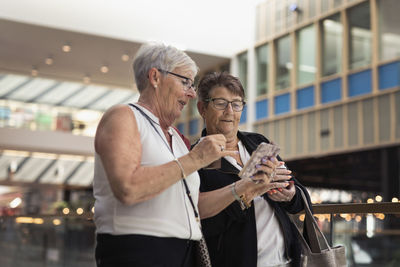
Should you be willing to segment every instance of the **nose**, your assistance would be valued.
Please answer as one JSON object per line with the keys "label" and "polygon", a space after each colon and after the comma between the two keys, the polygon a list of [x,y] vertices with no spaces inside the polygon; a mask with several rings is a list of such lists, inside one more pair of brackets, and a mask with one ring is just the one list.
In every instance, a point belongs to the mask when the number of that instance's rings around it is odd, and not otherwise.
{"label": "nose", "polygon": [[187,91],[186,89],[186,94],[189,98],[193,99],[196,98],[196,92],[194,88],[195,87],[190,87]]}
{"label": "nose", "polygon": [[225,112],[229,113],[233,113],[234,111],[233,110],[232,103],[228,103],[224,111]]}

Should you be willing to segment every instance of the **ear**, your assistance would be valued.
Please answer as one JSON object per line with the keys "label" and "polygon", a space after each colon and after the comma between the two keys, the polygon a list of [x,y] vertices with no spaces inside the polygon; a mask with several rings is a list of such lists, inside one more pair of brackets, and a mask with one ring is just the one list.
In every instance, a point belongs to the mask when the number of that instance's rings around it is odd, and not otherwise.
{"label": "ear", "polygon": [[160,78],[160,72],[154,67],[149,70],[148,75],[150,86],[150,87],[155,88],[157,88],[159,84]]}
{"label": "ear", "polygon": [[206,103],[202,101],[198,101],[197,104],[197,108],[200,115],[204,118],[204,114],[206,109]]}

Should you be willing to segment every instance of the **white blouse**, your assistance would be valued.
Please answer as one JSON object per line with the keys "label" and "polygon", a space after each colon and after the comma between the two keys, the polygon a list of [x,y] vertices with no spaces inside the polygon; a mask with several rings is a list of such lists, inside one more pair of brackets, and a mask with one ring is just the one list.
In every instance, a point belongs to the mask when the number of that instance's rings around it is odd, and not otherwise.
{"label": "white blouse", "polygon": [[[282,265],[288,263],[289,261],[285,256],[285,244],[282,229],[273,209],[263,197],[259,196],[254,199],[257,234],[257,244],[258,252],[257,267],[264,267]],[[240,157],[244,165],[250,158],[250,155],[240,140],[238,144]],[[224,158],[241,171],[242,168],[233,157],[228,156]]]}

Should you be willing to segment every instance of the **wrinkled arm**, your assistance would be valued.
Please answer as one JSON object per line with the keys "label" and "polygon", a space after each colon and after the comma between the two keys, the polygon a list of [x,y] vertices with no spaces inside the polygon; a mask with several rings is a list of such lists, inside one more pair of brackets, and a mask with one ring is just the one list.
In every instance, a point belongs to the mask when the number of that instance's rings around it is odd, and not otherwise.
{"label": "wrinkled arm", "polygon": [[[134,114],[128,106],[116,106],[107,111],[100,122],[96,133],[95,142],[95,150],[99,154],[112,190],[116,198],[123,203],[129,205],[147,200],[152,198],[182,178],[181,170],[177,164],[173,161],[157,166],[148,166],[144,167],[140,165],[141,160],[142,146],[140,142],[140,135]],[[191,166],[187,165],[188,172],[195,167],[197,162],[194,160]],[[189,161],[184,159],[181,161]]]}

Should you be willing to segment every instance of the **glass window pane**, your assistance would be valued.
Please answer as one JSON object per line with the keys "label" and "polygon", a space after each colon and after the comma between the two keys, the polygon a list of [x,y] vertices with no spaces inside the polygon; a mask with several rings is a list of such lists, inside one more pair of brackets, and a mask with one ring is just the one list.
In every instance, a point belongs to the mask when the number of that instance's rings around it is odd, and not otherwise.
{"label": "glass window pane", "polygon": [[268,60],[269,62],[268,55],[268,45],[264,45],[262,46],[257,48],[256,52],[257,62],[256,75],[257,73],[257,96],[262,95],[267,93],[268,81]]}
{"label": "glass window pane", "polygon": [[275,28],[275,32],[279,32],[283,27],[283,17],[284,9],[282,1],[276,1],[275,4],[276,11],[275,12],[275,22],[274,20]]}
{"label": "glass window pane", "polygon": [[277,40],[276,47],[276,74],[276,90],[284,89],[290,86],[290,71],[292,67],[291,56],[291,47],[290,36],[288,35]]}
{"label": "glass window pane", "polygon": [[397,14],[400,9],[400,1],[396,0],[386,0],[384,1],[378,1],[379,22],[380,60],[389,60],[400,56],[400,16]]}
{"label": "glass window pane", "polygon": [[316,50],[315,30],[314,25],[309,26],[302,29],[297,33],[298,38],[297,57],[297,84],[302,85],[313,82],[315,78],[316,68],[315,64]]}
{"label": "glass window pane", "polygon": [[334,74],[340,73],[341,69],[342,47],[342,35],[343,29],[342,25],[340,21],[340,15],[336,14],[322,21],[322,51],[323,55],[322,60],[322,72],[323,76],[333,75]]}
{"label": "glass window pane", "polygon": [[329,2],[331,1],[327,0],[322,0],[321,3],[321,12],[324,13],[328,11],[329,11]]}
{"label": "glass window pane", "polygon": [[369,1],[367,1],[350,9],[348,13],[349,22],[350,42],[349,46],[350,58],[350,69],[354,69],[366,66],[370,64],[371,60],[371,53],[372,37],[371,33],[370,20],[370,6]]}
{"label": "glass window pane", "polygon": [[309,16],[307,17],[312,18],[316,15],[316,0],[309,0],[309,5],[308,14]]}
{"label": "glass window pane", "polygon": [[335,8],[340,6],[342,4],[342,0],[334,0],[334,6]]}
{"label": "glass window pane", "polygon": [[243,53],[238,56],[239,70],[239,78],[246,92],[247,90],[247,64],[248,66],[247,52],[246,52],[244,53]]}
{"label": "glass window pane", "polygon": [[[304,17],[304,12],[296,12],[297,16],[297,23],[301,23],[303,21]],[[305,4],[305,0],[298,0],[297,3],[298,8],[299,6],[300,11],[304,10]]]}

